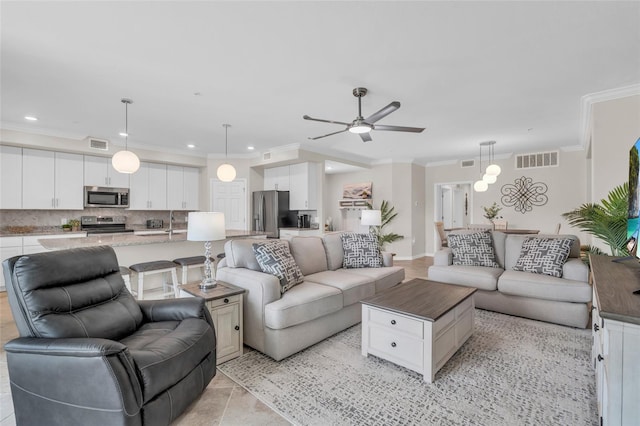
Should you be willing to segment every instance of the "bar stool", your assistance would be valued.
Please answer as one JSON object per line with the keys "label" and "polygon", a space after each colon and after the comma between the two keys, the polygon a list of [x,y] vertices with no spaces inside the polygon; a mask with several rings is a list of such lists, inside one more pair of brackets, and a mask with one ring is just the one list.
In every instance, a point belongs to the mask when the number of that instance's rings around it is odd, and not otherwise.
{"label": "bar stool", "polygon": [[126,287],[129,292],[132,292],[131,284],[130,282],[130,278],[131,270],[125,266],[120,266],[120,273],[124,281]]}
{"label": "bar stool", "polygon": [[[130,266],[129,269],[137,273],[138,283],[138,290],[136,295],[139,300],[144,300],[144,277],[153,274],[163,274],[163,297],[170,295],[174,295],[175,299],[179,297],[179,291],[177,275],[177,265],[173,262],[166,260],[161,260],[157,261],[146,262],[135,264]],[[167,291],[167,281],[164,275],[166,273],[171,273],[172,282],[171,285],[173,292]]]}
{"label": "bar stool", "polygon": [[190,257],[178,258],[173,260],[174,263],[181,267],[181,285],[186,285],[188,278],[188,270],[192,268],[204,268],[205,256],[194,256]]}

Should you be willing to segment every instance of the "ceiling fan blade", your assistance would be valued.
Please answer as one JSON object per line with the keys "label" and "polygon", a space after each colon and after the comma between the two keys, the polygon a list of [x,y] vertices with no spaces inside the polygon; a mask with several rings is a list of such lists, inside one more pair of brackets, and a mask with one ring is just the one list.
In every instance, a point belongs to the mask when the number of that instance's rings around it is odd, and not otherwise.
{"label": "ceiling fan blade", "polygon": [[400,107],[400,102],[394,101],[389,104],[378,111],[367,117],[364,121],[370,124],[372,124],[383,118],[396,110]]}
{"label": "ceiling fan blade", "polygon": [[337,124],[348,126],[350,124],[348,123],[342,122],[329,120],[314,118],[311,117],[307,115],[304,115],[302,119],[315,121],[328,123]]}
{"label": "ceiling fan blade", "polygon": [[345,132],[348,130],[346,129],[343,130],[331,133],[316,137],[310,137],[307,139],[314,140],[315,140],[326,137],[341,133]]}
{"label": "ceiling fan blade", "polygon": [[406,132],[421,133],[425,128],[408,127],[404,126],[381,125],[375,125],[373,130],[392,131],[399,131]]}
{"label": "ceiling fan blade", "polygon": [[368,133],[361,133],[359,134],[363,142],[367,142],[372,141],[372,139],[370,135],[370,133],[366,132]]}

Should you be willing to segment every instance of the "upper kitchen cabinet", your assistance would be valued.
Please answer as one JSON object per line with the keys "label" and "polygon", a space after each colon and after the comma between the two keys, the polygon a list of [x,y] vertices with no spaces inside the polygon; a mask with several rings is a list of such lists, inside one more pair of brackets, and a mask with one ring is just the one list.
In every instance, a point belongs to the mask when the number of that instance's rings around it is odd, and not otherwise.
{"label": "upper kitchen cabinet", "polygon": [[317,210],[317,163],[304,162],[304,163],[293,164],[289,166],[289,177],[290,185],[289,189],[290,193],[289,200],[290,210]]}
{"label": "upper kitchen cabinet", "polygon": [[164,164],[141,162],[139,170],[130,176],[130,210],[167,210],[167,166]]}
{"label": "upper kitchen cabinet", "polygon": [[0,209],[22,209],[22,148],[9,146],[0,146]]}
{"label": "upper kitchen cabinet", "polygon": [[199,186],[199,168],[177,166],[167,165],[167,208],[171,210],[198,210]]}
{"label": "upper kitchen cabinet", "polygon": [[22,159],[22,209],[56,209],[83,210],[83,155],[24,148]]}
{"label": "upper kitchen cabinet", "polygon": [[129,188],[129,174],[121,173],[114,169],[111,162],[111,157],[102,157],[86,155],[84,157],[84,185],[89,186],[96,186],[120,188]]}
{"label": "upper kitchen cabinet", "polygon": [[276,167],[272,168],[264,169],[264,190],[271,190],[290,191],[290,166],[286,166]]}

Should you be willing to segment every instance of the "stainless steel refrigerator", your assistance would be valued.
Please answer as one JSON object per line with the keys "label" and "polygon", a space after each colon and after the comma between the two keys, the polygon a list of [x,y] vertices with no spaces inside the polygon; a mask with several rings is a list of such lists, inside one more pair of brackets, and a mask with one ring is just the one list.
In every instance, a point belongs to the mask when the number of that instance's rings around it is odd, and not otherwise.
{"label": "stainless steel refrigerator", "polygon": [[269,190],[267,191],[259,191],[253,192],[253,202],[252,207],[253,211],[252,218],[252,230],[266,232],[268,238],[279,238],[279,228],[296,226],[294,222],[296,219],[297,211],[289,211],[289,191],[283,191]]}

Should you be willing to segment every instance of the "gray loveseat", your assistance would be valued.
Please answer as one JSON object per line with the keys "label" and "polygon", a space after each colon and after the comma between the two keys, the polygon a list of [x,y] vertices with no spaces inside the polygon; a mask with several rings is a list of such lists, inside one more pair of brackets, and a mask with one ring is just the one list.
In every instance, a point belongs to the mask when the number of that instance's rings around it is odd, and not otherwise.
{"label": "gray loveseat", "polygon": [[[575,235],[535,235],[535,237],[560,238],[569,238],[573,240],[569,256],[562,268],[563,272],[561,278],[535,273],[512,270],[520,255],[523,243],[528,236],[492,231],[492,238],[496,261],[500,267],[452,265],[452,249],[444,248],[434,254],[434,265],[428,268],[428,276],[430,280],[459,285],[475,287],[479,290],[474,294],[475,306],[478,308],[570,326],[585,328],[589,320],[589,306],[592,296],[592,289],[588,282],[588,268],[580,259],[580,242]],[[451,233],[469,233],[478,231],[457,231]]]}
{"label": "gray loveseat", "polygon": [[[402,282],[405,276],[403,267],[386,266],[374,268],[343,269],[343,249],[340,234],[336,233],[318,237],[293,237],[289,243],[290,251],[304,276],[304,281],[281,294],[279,279],[262,271],[253,252],[252,243],[265,243],[265,240],[239,239],[227,241],[225,245],[225,258],[221,260],[217,270],[217,279],[247,289],[244,299],[244,343],[268,355],[276,360],[280,360],[320,341],[361,321],[361,306],[359,301]],[[389,265],[389,257],[384,262]]]}

